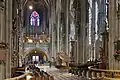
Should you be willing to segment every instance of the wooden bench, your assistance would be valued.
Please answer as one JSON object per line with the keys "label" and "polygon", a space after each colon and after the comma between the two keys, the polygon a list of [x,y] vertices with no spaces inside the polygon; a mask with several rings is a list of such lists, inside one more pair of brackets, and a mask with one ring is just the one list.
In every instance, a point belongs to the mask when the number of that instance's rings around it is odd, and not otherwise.
{"label": "wooden bench", "polygon": [[26,76],[31,75],[33,74],[31,73],[26,73],[17,77],[5,79],[6,80],[26,80]]}
{"label": "wooden bench", "polygon": [[[25,72],[25,67],[14,67],[16,68],[11,68],[11,75],[12,77],[16,77],[21,75],[25,73],[21,73],[24,72]],[[19,72],[18,73],[18,71],[19,71]]]}
{"label": "wooden bench", "polygon": [[33,76],[37,79],[34,80],[42,80],[42,76],[36,71],[35,70],[35,75]]}

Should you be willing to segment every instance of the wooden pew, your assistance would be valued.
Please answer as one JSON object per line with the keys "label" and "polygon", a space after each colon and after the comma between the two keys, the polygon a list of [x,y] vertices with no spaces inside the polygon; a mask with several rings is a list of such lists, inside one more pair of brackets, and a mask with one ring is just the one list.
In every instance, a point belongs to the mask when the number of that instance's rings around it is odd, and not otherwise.
{"label": "wooden pew", "polygon": [[42,80],[42,77],[39,72],[35,71],[35,76],[36,80]]}
{"label": "wooden pew", "polygon": [[42,79],[45,80],[49,80],[50,75],[46,72],[42,71]]}
{"label": "wooden pew", "polygon": [[42,78],[41,80],[54,80],[54,77],[50,75],[46,72],[42,71],[41,79]]}
{"label": "wooden pew", "polygon": [[17,77],[5,79],[6,80],[26,80],[26,76],[31,75],[33,74],[31,73],[26,73]]}
{"label": "wooden pew", "polygon": [[[11,75],[12,77],[16,77],[21,75],[25,73],[21,73],[24,72],[25,72],[25,67],[14,67],[16,68],[11,68],[11,73],[12,71]],[[19,71],[19,72],[18,73],[18,71]]]}
{"label": "wooden pew", "polygon": [[51,76],[50,75],[49,80],[54,80],[54,78],[55,77]]}
{"label": "wooden pew", "polygon": [[77,64],[73,63],[75,64],[72,63],[68,64],[70,65],[68,66],[72,68],[69,70],[69,73],[76,74],[74,75],[83,76],[81,75],[88,76],[86,75],[88,70],[89,70],[88,68],[89,66],[93,66],[97,64],[95,61],[91,61],[83,64]]}

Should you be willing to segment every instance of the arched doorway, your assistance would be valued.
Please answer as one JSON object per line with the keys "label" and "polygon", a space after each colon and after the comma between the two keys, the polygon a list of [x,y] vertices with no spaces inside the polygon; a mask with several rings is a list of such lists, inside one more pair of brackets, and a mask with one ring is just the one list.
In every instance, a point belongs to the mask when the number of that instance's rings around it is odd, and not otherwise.
{"label": "arched doorway", "polygon": [[26,55],[25,59],[27,59],[24,61],[28,64],[32,63],[33,64],[44,64],[47,60],[48,62],[48,58],[45,52],[37,48],[30,50],[30,52]]}

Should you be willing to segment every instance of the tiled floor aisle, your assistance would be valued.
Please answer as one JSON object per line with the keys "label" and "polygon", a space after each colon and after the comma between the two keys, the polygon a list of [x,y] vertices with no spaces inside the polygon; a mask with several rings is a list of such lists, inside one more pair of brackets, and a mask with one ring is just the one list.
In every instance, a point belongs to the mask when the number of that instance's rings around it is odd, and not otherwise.
{"label": "tiled floor aisle", "polygon": [[86,78],[82,77],[78,77],[77,75],[73,75],[69,73],[65,72],[61,72],[59,69],[53,68],[47,68],[46,70],[50,75],[54,76],[54,79],[57,80],[88,80]]}

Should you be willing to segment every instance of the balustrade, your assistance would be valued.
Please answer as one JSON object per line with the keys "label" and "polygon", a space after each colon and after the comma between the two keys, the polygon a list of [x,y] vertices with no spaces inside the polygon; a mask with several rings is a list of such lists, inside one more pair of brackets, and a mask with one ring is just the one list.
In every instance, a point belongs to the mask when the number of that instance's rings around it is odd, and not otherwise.
{"label": "balustrade", "polygon": [[[71,67],[70,71],[69,72],[75,75],[82,76],[83,76],[89,79],[94,80],[119,80],[120,78],[120,70],[111,70],[99,69],[94,66],[95,65],[91,66],[87,65],[89,66],[84,66],[76,65],[78,66]],[[86,68],[87,67],[89,68]]]}
{"label": "balustrade", "polygon": [[[5,79],[5,80],[54,80],[54,77],[50,75],[47,72],[41,71],[40,72],[36,70],[34,70],[34,73],[28,72],[23,74],[23,75],[17,76],[17,77],[9,78],[9,79]],[[22,70],[20,68],[19,69],[13,69],[13,70]],[[23,69],[22,69],[23,70]]]}

